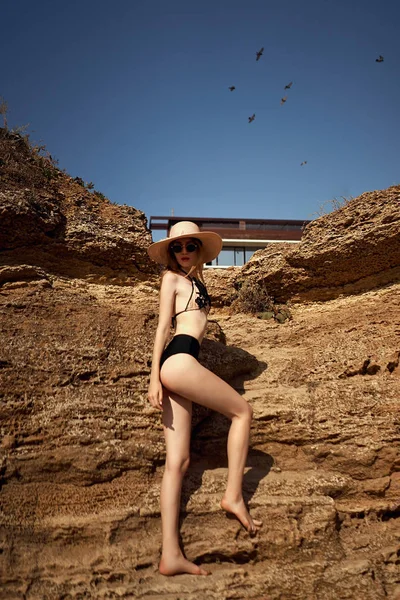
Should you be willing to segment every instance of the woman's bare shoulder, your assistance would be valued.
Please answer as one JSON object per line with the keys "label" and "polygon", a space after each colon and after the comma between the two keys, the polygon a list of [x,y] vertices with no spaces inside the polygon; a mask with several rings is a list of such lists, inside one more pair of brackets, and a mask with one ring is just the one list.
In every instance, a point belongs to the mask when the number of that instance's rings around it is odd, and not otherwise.
{"label": "woman's bare shoulder", "polygon": [[178,274],[171,270],[166,270],[162,273],[161,278],[161,285],[165,287],[166,286],[174,286],[177,284],[179,276]]}
{"label": "woman's bare shoulder", "polygon": [[166,269],[162,272],[161,277],[161,279],[163,280],[165,279],[170,280],[174,280],[180,275],[174,271],[170,269]]}

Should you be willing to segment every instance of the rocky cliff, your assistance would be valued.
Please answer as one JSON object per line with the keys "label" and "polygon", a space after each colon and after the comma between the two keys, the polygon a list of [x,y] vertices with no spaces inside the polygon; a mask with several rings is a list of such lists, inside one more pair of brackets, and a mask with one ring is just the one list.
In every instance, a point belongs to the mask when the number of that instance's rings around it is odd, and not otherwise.
{"label": "rocky cliff", "polygon": [[[398,256],[398,188],[361,196],[352,204],[311,224],[299,249],[262,252],[241,270],[208,273],[209,286],[216,300],[201,356],[201,361],[231,383],[254,407],[254,423],[244,485],[246,499],[253,513],[265,523],[254,539],[218,509],[226,478],[226,419],[199,408],[193,418],[192,463],[183,489],[181,534],[187,557],[210,568],[210,578],[164,577],[157,573],[160,544],[159,490],[163,470],[164,448],[160,416],[146,401],[152,342],[157,320],[158,285],[153,266],[147,261],[145,249],[150,240],[142,212],[114,205],[51,166],[53,177],[42,173],[49,166],[24,143],[3,130],[0,181],[0,421],[1,425],[0,560],[0,598],[11,600],[106,598],[154,599],[353,600],[395,600],[400,594],[400,463],[399,456],[400,352]],[[229,310],[245,275],[256,287],[267,282],[272,296],[281,302],[292,299],[291,319],[281,323]],[[348,223],[349,210],[364,217],[370,209],[371,219],[361,227]]]}
{"label": "rocky cliff", "polygon": [[[64,172],[58,169],[51,157],[42,155],[38,149],[30,145],[27,138],[0,128],[0,259],[3,266],[17,267],[23,264],[30,267],[31,278],[35,278],[35,268],[43,268],[50,274],[93,281],[107,281],[119,284],[132,284],[138,280],[148,280],[156,271],[145,250],[151,241],[151,235],[146,225],[146,217],[142,212],[130,207],[113,204],[100,193],[91,190],[92,184],[87,184],[80,178],[72,178]],[[3,270],[0,281],[12,280],[15,269]]]}
{"label": "rocky cliff", "polygon": [[352,294],[365,291],[400,280],[400,186],[394,186],[386,190],[368,192],[346,203],[335,212],[316,219],[306,226],[300,244],[295,247],[291,245],[272,245],[266,250],[258,252],[242,270],[240,278],[250,279],[256,284],[262,282],[278,301],[293,301],[324,300],[335,298],[343,294]]}

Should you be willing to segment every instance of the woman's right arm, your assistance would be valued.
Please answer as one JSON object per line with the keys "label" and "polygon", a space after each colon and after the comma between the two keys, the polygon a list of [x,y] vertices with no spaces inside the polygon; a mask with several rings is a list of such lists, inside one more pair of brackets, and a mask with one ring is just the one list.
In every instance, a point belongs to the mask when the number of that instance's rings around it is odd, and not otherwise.
{"label": "woman's right arm", "polygon": [[175,304],[176,286],[176,275],[168,270],[162,279],[160,294],[159,318],[154,343],[150,381],[148,392],[148,398],[152,406],[156,408],[162,409],[162,399],[163,393],[160,378],[160,361],[170,330],[171,320]]}

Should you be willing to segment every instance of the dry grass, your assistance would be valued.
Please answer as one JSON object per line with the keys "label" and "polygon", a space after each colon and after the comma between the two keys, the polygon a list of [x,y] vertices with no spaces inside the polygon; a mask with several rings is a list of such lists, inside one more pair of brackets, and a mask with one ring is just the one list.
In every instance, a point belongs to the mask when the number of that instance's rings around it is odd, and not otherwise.
{"label": "dry grass", "polygon": [[0,128],[0,188],[11,185],[33,189],[42,188],[47,188],[49,183],[61,176],[62,172],[57,167],[57,161],[51,157],[44,146],[32,145],[29,139],[29,135],[15,130],[9,130],[5,128]]}
{"label": "dry grass", "polygon": [[58,167],[58,160],[53,157],[47,149],[45,145],[35,144],[31,142],[25,126],[10,130],[7,127],[6,115],[7,111],[7,104],[0,98],[0,112],[3,116],[4,127],[0,129],[0,190],[15,188],[25,188],[32,191],[39,190],[48,190],[64,177],[71,179],[100,199],[106,199],[106,196],[94,188],[94,182],[86,182],[80,177],[71,178],[66,172]]}
{"label": "dry grass", "polygon": [[343,207],[348,205],[354,198],[353,196],[345,197],[347,196],[340,196],[339,198],[335,197],[322,203],[319,209],[314,214],[317,218],[325,215],[335,211]]}

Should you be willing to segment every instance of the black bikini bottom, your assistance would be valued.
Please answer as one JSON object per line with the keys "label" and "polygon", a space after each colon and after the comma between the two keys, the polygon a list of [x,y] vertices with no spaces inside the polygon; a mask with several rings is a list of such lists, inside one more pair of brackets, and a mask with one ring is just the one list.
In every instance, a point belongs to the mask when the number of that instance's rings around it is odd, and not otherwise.
{"label": "black bikini bottom", "polygon": [[175,335],[163,352],[160,361],[160,368],[169,357],[179,353],[183,353],[188,354],[192,356],[196,359],[198,359],[200,348],[200,344],[198,340],[192,336],[185,334],[179,334]]}

